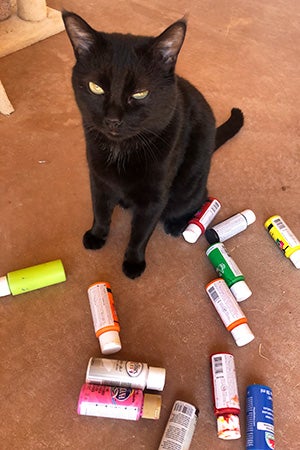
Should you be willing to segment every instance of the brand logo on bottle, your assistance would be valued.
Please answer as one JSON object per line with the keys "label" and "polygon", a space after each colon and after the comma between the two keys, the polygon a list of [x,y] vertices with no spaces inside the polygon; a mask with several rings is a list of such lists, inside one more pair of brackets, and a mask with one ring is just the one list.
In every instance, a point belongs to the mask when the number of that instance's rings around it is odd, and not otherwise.
{"label": "brand logo on bottle", "polygon": [[219,276],[222,276],[224,274],[226,267],[226,265],[224,263],[220,263],[216,268],[216,270]]}
{"label": "brand logo on bottle", "polygon": [[122,401],[126,401],[132,394],[133,396],[134,389],[130,388],[122,387],[111,387],[111,390],[112,400]]}
{"label": "brand logo on bottle", "polygon": [[143,368],[143,364],[138,362],[128,361],[126,363],[126,368],[127,374],[131,377],[138,377],[142,371]]}
{"label": "brand logo on bottle", "polygon": [[265,439],[267,444],[269,448],[273,450],[274,448],[275,450],[275,441],[273,433],[268,432],[266,433],[265,434]]}

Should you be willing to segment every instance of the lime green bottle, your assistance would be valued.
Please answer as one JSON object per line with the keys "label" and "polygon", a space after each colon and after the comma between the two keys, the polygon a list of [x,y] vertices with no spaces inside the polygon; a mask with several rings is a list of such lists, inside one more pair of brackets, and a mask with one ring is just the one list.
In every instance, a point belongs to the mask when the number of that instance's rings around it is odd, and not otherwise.
{"label": "lime green bottle", "polygon": [[8,273],[6,276],[0,277],[0,297],[12,294],[13,295],[17,295],[38,289],[62,282],[66,280],[66,275],[61,259],[33,266]]}
{"label": "lime green bottle", "polygon": [[219,276],[222,277],[230,289],[232,293],[238,302],[242,301],[246,299],[252,295],[252,293],[245,281],[245,277],[244,276],[238,267],[235,262],[228,253],[223,243],[217,243],[210,246],[206,252],[207,255]]}

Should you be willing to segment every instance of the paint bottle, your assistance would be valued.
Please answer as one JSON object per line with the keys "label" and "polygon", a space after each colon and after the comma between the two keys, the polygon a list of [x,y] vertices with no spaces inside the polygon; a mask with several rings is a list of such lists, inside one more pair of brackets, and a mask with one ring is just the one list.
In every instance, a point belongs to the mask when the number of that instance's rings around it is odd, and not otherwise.
{"label": "paint bottle", "polygon": [[178,400],[174,404],[167,424],[161,441],[158,450],[176,449],[177,450],[188,450],[190,446],[195,429],[199,414],[199,410],[192,404]]}
{"label": "paint bottle", "polygon": [[165,383],[166,371],[164,368],[150,367],[145,363],[129,361],[113,360],[102,358],[96,358],[92,357],[89,361],[86,374],[86,383],[128,387],[144,390],[146,388],[152,390],[162,391]]}
{"label": "paint bottle", "polygon": [[12,294],[14,296],[59,283],[66,280],[66,274],[61,260],[56,260],[11,272],[9,272],[6,276],[0,277],[0,297]]}
{"label": "paint bottle", "polygon": [[208,225],[209,225],[220,210],[221,206],[220,202],[216,198],[209,197],[202,207],[188,223],[188,225],[184,231],[183,236],[186,241],[190,243],[195,243],[198,239],[205,231]]}
{"label": "paint bottle", "polygon": [[279,215],[274,215],[267,220],[264,225],[268,232],[285,256],[285,257],[289,258],[296,268],[300,270],[300,242],[297,238],[292,232],[288,226],[284,221]]}
{"label": "paint bottle", "polygon": [[247,387],[246,410],[246,450],[266,450],[275,449],[274,426],[273,400],[272,391],[270,387],[263,385],[251,385]]}
{"label": "paint bottle", "polygon": [[219,242],[223,242],[243,231],[251,224],[255,222],[256,217],[253,211],[249,209],[247,209],[239,213],[236,214],[206,230],[205,235],[206,238],[209,243],[212,244]]}
{"label": "paint bottle", "polygon": [[142,390],[135,389],[131,388],[121,387],[104,386],[92,384],[83,384],[78,401],[77,414],[82,415],[130,420],[136,421],[141,418],[154,419],[159,419],[161,407],[161,396],[153,394],[144,394]]}
{"label": "paint bottle", "polygon": [[211,370],[213,391],[214,403],[214,412],[217,418],[217,432],[220,439],[228,440],[239,439],[241,436],[239,419],[240,409],[238,392],[234,359],[233,355],[228,353],[218,353],[211,355]]}
{"label": "paint bottle", "polygon": [[254,338],[254,336],[248,325],[247,320],[239,305],[227,285],[223,279],[219,278],[210,282],[206,287],[206,291],[225,326],[231,333],[235,341],[238,346],[243,346],[251,342]]}
{"label": "paint bottle", "polygon": [[206,254],[219,276],[223,278],[230,289],[232,293],[238,302],[242,301],[250,297],[252,293],[245,281],[245,277],[244,276],[232,258],[228,253],[223,243],[217,243],[210,246],[206,252]]}
{"label": "paint bottle", "polygon": [[121,348],[121,344],[119,336],[120,327],[118,317],[115,308],[114,301],[111,289],[111,285],[107,282],[98,282],[91,285],[88,290],[88,295],[96,337],[99,339],[100,347],[103,354],[109,354],[118,352]]}

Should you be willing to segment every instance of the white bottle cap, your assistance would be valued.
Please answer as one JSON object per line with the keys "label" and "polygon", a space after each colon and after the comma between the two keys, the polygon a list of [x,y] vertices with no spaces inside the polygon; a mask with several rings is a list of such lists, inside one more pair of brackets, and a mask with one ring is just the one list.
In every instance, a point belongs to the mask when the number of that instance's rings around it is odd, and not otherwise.
{"label": "white bottle cap", "polygon": [[254,338],[254,336],[249,327],[246,323],[245,323],[235,327],[235,328],[231,330],[231,333],[238,347],[243,346],[251,342]]}
{"label": "white bottle cap", "polygon": [[245,217],[245,218],[247,222],[248,226],[256,221],[256,217],[254,212],[252,210],[248,209],[245,210],[240,213]]}
{"label": "white bottle cap", "polygon": [[4,277],[0,277],[0,297],[6,296],[11,294],[11,292],[9,286],[8,281],[6,276],[2,276]]}
{"label": "white bottle cap", "polygon": [[115,353],[121,350],[121,344],[119,336],[119,333],[116,331],[107,331],[99,336],[99,341],[102,353],[105,354],[110,354]]}
{"label": "white bottle cap", "polygon": [[217,420],[217,427],[218,437],[221,439],[228,440],[239,439],[241,436],[239,418],[237,415],[231,414],[225,414],[223,415],[218,417]]}
{"label": "white bottle cap", "polygon": [[201,236],[202,232],[200,227],[193,223],[192,223],[187,226],[187,227],[182,233],[185,240],[186,241],[190,243],[195,243],[198,239]]}
{"label": "white bottle cap", "polygon": [[252,291],[251,291],[246,283],[246,282],[241,280],[237,282],[230,287],[230,289],[232,293],[238,302],[240,302],[247,299],[248,298],[252,295]]}
{"label": "white bottle cap", "polygon": [[150,365],[148,372],[147,383],[146,385],[147,389],[154,390],[162,391],[164,387],[165,383],[166,371],[164,368],[160,368],[152,367]]}
{"label": "white bottle cap", "polygon": [[297,269],[300,269],[300,250],[296,250],[295,252],[290,255],[290,257],[289,257],[292,262]]}

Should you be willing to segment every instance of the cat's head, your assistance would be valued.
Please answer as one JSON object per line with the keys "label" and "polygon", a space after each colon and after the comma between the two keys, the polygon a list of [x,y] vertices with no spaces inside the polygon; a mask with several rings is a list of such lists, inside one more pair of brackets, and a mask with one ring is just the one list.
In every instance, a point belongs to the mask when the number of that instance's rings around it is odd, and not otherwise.
{"label": "cat's head", "polygon": [[65,27],[73,47],[76,59],[72,79],[75,96],[86,126],[99,132],[111,141],[122,141],[137,136],[141,139],[148,133],[154,135],[167,126],[173,115],[176,102],[176,79],[174,72],[177,58],[185,37],[186,25],[185,20],[180,20],[169,27],[157,37],[149,37],[126,35],[116,33],[110,34],[96,31],[92,28],[78,15],[64,11],[63,16]]}

